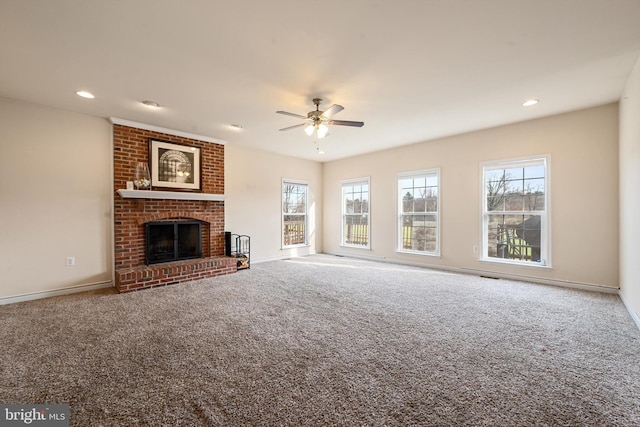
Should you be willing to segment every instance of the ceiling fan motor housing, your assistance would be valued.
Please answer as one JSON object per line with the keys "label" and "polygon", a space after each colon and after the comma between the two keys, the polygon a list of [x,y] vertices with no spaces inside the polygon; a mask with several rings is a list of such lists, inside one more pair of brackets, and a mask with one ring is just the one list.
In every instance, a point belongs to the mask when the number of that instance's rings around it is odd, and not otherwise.
{"label": "ceiling fan motor housing", "polygon": [[312,119],[314,123],[320,122],[321,118],[320,116],[325,112],[319,110],[319,105],[323,99],[319,98],[315,98],[314,97],[313,102],[316,107],[316,109],[317,110],[308,112],[307,117],[307,118]]}
{"label": "ceiling fan motor housing", "polygon": [[308,113],[307,118],[312,119],[314,122],[319,120],[321,119],[320,116],[325,112],[317,110],[316,111],[312,111]]}

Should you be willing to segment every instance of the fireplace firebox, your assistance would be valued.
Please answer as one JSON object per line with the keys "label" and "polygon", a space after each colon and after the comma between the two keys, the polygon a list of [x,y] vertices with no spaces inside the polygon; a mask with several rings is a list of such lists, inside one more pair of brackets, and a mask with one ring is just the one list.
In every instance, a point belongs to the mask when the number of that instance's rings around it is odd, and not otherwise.
{"label": "fireplace firebox", "polygon": [[181,260],[199,258],[203,258],[202,249],[202,227],[200,221],[160,221],[156,222],[145,223],[146,252],[146,265]]}

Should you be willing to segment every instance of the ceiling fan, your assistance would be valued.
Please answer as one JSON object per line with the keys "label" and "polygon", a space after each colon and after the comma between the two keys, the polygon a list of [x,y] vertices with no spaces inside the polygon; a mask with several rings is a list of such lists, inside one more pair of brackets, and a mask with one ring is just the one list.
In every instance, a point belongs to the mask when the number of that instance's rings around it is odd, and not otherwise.
{"label": "ceiling fan", "polygon": [[305,132],[310,136],[315,133],[318,138],[324,138],[328,133],[328,125],[336,125],[358,127],[362,127],[365,122],[357,121],[336,120],[330,119],[333,115],[343,110],[343,106],[336,104],[330,106],[327,110],[323,111],[319,110],[319,106],[322,101],[320,98],[314,98],[313,102],[317,110],[308,112],[306,116],[301,115],[284,111],[276,111],[276,113],[295,117],[305,120],[306,122],[280,129],[278,130],[283,131],[289,130],[300,127],[305,127]]}

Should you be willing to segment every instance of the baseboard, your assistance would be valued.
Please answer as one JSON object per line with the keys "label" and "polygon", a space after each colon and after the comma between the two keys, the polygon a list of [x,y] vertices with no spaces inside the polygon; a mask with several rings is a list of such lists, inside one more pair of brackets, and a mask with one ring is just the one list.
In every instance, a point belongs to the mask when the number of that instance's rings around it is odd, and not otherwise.
{"label": "baseboard", "polygon": [[632,309],[631,305],[627,302],[625,298],[621,292],[617,292],[622,301],[625,307],[638,328],[639,330],[640,328],[640,318],[636,312]]}
{"label": "baseboard", "polygon": [[0,305],[12,304],[14,303],[40,299],[69,294],[113,287],[113,281],[106,281],[104,282],[98,282],[89,284],[85,284],[71,287],[47,291],[31,293],[8,297],[4,297],[0,298]]}
{"label": "baseboard", "polygon": [[409,263],[401,261],[391,260],[382,256],[364,255],[352,253],[335,251],[322,251],[321,254],[331,255],[336,256],[348,258],[362,259],[366,260],[375,261],[388,262],[392,263],[409,265],[416,266],[425,266],[420,264],[414,263]]}
{"label": "baseboard", "polygon": [[273,257],[257,259],[251,259],[250,262],[252,264],[257,264],[282,260],[284,259],[291,258],[291,256],[279,256],[277,257]]}
{"label": "baseboard", "polygon": [[257,259],[251,259],[251,264],[256,264],[268,262],[284,260],[292,258],[298,258],[310,256],[317,254],[314,252],[310,252],[308,253],[297,254],[291,255],[292,254],[286,255],[282,255],[274,257],[263,258]]}
{"label": "baseboard", "polygon": [[548,279],[523,275],[482,270],[478,269],[460,268],[461,272],[469,274],[473,274],[494,277],[501,279],[511,280],[562,287],[613,294],[618,294],[619,288],[590,283],[580,282],[558,279]]}
{"label": "baseboard", "polygon": [[324,254],[361,259],[404,265],[418,267],[427,268],[455,273],[462,274],[468,274],[492,277],[500,279],[521,281],[526,282],[556,286],[614,294],[618,293],[619,288],[608,287],[602,285],[555,279],[547,279],[522,275],[498,272],[479,269],[434,265],[423,263],[419,263],[381,257],[338,252],[331,251],[327,252],[325,250]]}

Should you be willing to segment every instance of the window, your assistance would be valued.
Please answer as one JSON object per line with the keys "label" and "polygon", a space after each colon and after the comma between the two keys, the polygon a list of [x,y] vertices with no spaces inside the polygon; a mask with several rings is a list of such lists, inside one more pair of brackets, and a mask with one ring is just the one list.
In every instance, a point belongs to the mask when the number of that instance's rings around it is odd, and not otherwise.
{"label": "window", "polygon": [[534,265],[550,265],[549,230],[549,202],[548,157],[485,163],[483,169],[483,260]]}
{"label": "window", "polygon": [[283,181],[282,200],[282,247],[302,245],[307,244],[307,216],[308,184],[300,182],[287,181]]}
{"label": "window", "polygon": [[345,181],[341,182],[342,190],[342,232],[341,245],[364,248],[369,248],[370,231],[369,222],[369,200],[370,195],[369,190],[369,178],[363,178],[361,179]]}
{"label": "window", "polygon": [[404,252],[433,255],[439,255],[439,169],[401,173],[397,175],[398,191],[398,242],[397,247],[399,252]]}

